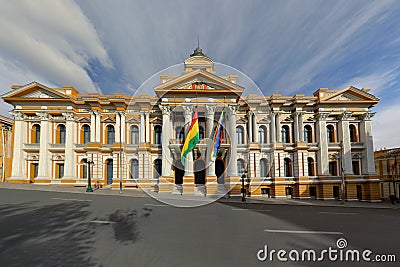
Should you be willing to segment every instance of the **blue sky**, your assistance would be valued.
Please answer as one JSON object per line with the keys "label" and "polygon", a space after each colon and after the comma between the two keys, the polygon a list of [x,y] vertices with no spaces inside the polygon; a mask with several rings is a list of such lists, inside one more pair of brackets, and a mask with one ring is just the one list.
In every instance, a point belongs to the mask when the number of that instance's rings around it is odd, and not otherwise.
{"label": "blue sky", "polygon": [[[241,1],[237,0],[223,1],[64,1],[38,0],[34,1],[0,1],[0,93],[8,92],[10,84],[25,84],[35,80],[50,86],[73,85],[82,92],[99,91],[103,93],[122,92],[131,94],[150,76],[167,67],[183,62],[197,45],[197,37],[200,36],[200,46],[214,61],[229,65],[248,75],[261,89],[265,95],[276,93],[291,95],[298,93],[311,94],[319,87],[341,89],[350,86],[374,88],[371,92],[382,99],[374,111],[378,112],[374,118],[375,148],[400,146],[400,118],[397,105],[400,101],[399,77],[400,73],[400,1],[335,1],[330,0],[320,1]],[[0,112],[5,115],[11,107],[1,103]]]}

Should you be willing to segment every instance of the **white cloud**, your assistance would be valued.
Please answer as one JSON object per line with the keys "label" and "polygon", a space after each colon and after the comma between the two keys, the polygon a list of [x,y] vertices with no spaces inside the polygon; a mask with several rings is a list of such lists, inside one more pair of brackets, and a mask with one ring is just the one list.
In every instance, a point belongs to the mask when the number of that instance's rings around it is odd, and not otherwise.
{"label": "white cloud", "polygon": [[[99,90],[87,72],[90,60],[97,60],[104,66],[108,68],[112,67],[112,63],[93,26],[87,19],[75,2],[71,1],[61,1],[41,0],[39,1],[1,1],[0,6],[0,58],[18,67],[13,71],[20,74],[31,72],[38,77],[45,77],[51,84],[64,85],[72,85],[83,91]],[[10,81],[14,83],[19,81]]]}
{"label": "white cloud", "polygon": [[363,87],[371,88],[373,94],[377,95],[382,92],[386,89],[392,87],[397,81],[398,73],[398,69],[394,68],[389,70],[379,71],[372,73],[354,77],[344,83],[336,88],[334,89],[343,89],[349,86],[354,86],[358,88],[365,88]]}
{"label": "white cloud", "polygon": [[[312,38],[318,38],[317,32],[322,30],[329,34],[326,39],[319,39],[309,40],[311,46],[315,46],[315,50],[309,54],[309,59],[304,61],[302,65],[290,75],[285,75],[275,83],[279,86],[285,85],[288,91],[295,91],[307,84],[318,74],[323,67],[335,62],[338,57],[342,57],[352,52],[359,44],[352,44],[352,40],[357,32],[379,15],[382,16],[383,11],[390,7],[391,1],[376,1],[370,2],[359,9],[348,2],[338,2],[338,4],[333,6],[323,19],[317,21],[320,24],[316,31],[309,34]],[[326,36],[322,31],[320,36]],[[341,19],[340,23],[337,19]],[[306,40],[309,38],[304,36]]]}
{"label": "white cloud", "polygon": [[374,145],[375,150],[377,150],[385,147],[388,148],[396,147],[400,147],[400,123],[399,108],[400,98],[396,99],[398,100],[393,101],[393,104],[385,107],[378,111],[376,115],[373,118]]}

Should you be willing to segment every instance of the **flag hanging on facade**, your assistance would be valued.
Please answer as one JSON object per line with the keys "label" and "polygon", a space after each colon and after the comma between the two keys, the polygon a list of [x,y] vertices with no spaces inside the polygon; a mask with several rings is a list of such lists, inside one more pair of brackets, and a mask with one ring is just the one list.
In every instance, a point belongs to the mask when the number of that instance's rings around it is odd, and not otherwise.
{"label": "flag hanging on facade", "polygon": [[217,126],[215,130],[214,136],[212,142],[212,146],[211,159],[214,161],[217,157],[218,153],[222,140],[222,133],[224,118],[224,112],[222,112],[219,119]]}
{"label": "flag hanging on facade", "polygon": [[195,113],[193,118],[188,132],[186,138],[181,154],[181,162],[183,166],[185,165],[186,157],[187,154],[198,144],[199,140],[199,134],[198,115],[198,111],[196,107]]}

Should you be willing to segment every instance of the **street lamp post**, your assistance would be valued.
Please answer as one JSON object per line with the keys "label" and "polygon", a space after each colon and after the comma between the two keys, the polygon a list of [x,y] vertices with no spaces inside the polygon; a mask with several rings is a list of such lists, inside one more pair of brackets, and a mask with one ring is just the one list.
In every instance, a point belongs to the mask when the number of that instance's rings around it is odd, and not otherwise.
{"label": "street lamp post", "polygon": [[91,174],[90,169],[91,171],[91,165],[95,163],[94,162],[90,160],[89,161],[89,157],[87,157],[88,171],[88,185],[86,191],[87,192],[93,192],[93,190],[91,184]]}
{"label": "street lamp post", "polygon": [[343,153],[343,142],[340,142],[340,157],[339,155],[340,160],[341,178],[341,187],[342,195],[341,193],[342,204],[344,204],[345,203],[346,191],[345,177],[344,172],[343,162],[344,158]]}
{"label": "street lamp post", "polygon": [[246,202],[246,191],[244,183],[246,178],[246,174],[247,172],[245,168],[242,169],[241,182],[242,186],[241,188],[242,200],[240,201],[245,202]]}

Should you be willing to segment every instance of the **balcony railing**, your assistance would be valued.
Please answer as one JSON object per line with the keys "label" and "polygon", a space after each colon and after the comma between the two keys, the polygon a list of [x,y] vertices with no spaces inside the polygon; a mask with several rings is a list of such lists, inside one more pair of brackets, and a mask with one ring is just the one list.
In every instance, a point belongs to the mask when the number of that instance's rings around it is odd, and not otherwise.
{"label": "balcony railing", "polygon": [[35,151],[40,149],[40,143],[24,143],[23,145],[23,149],[27,151]]}

